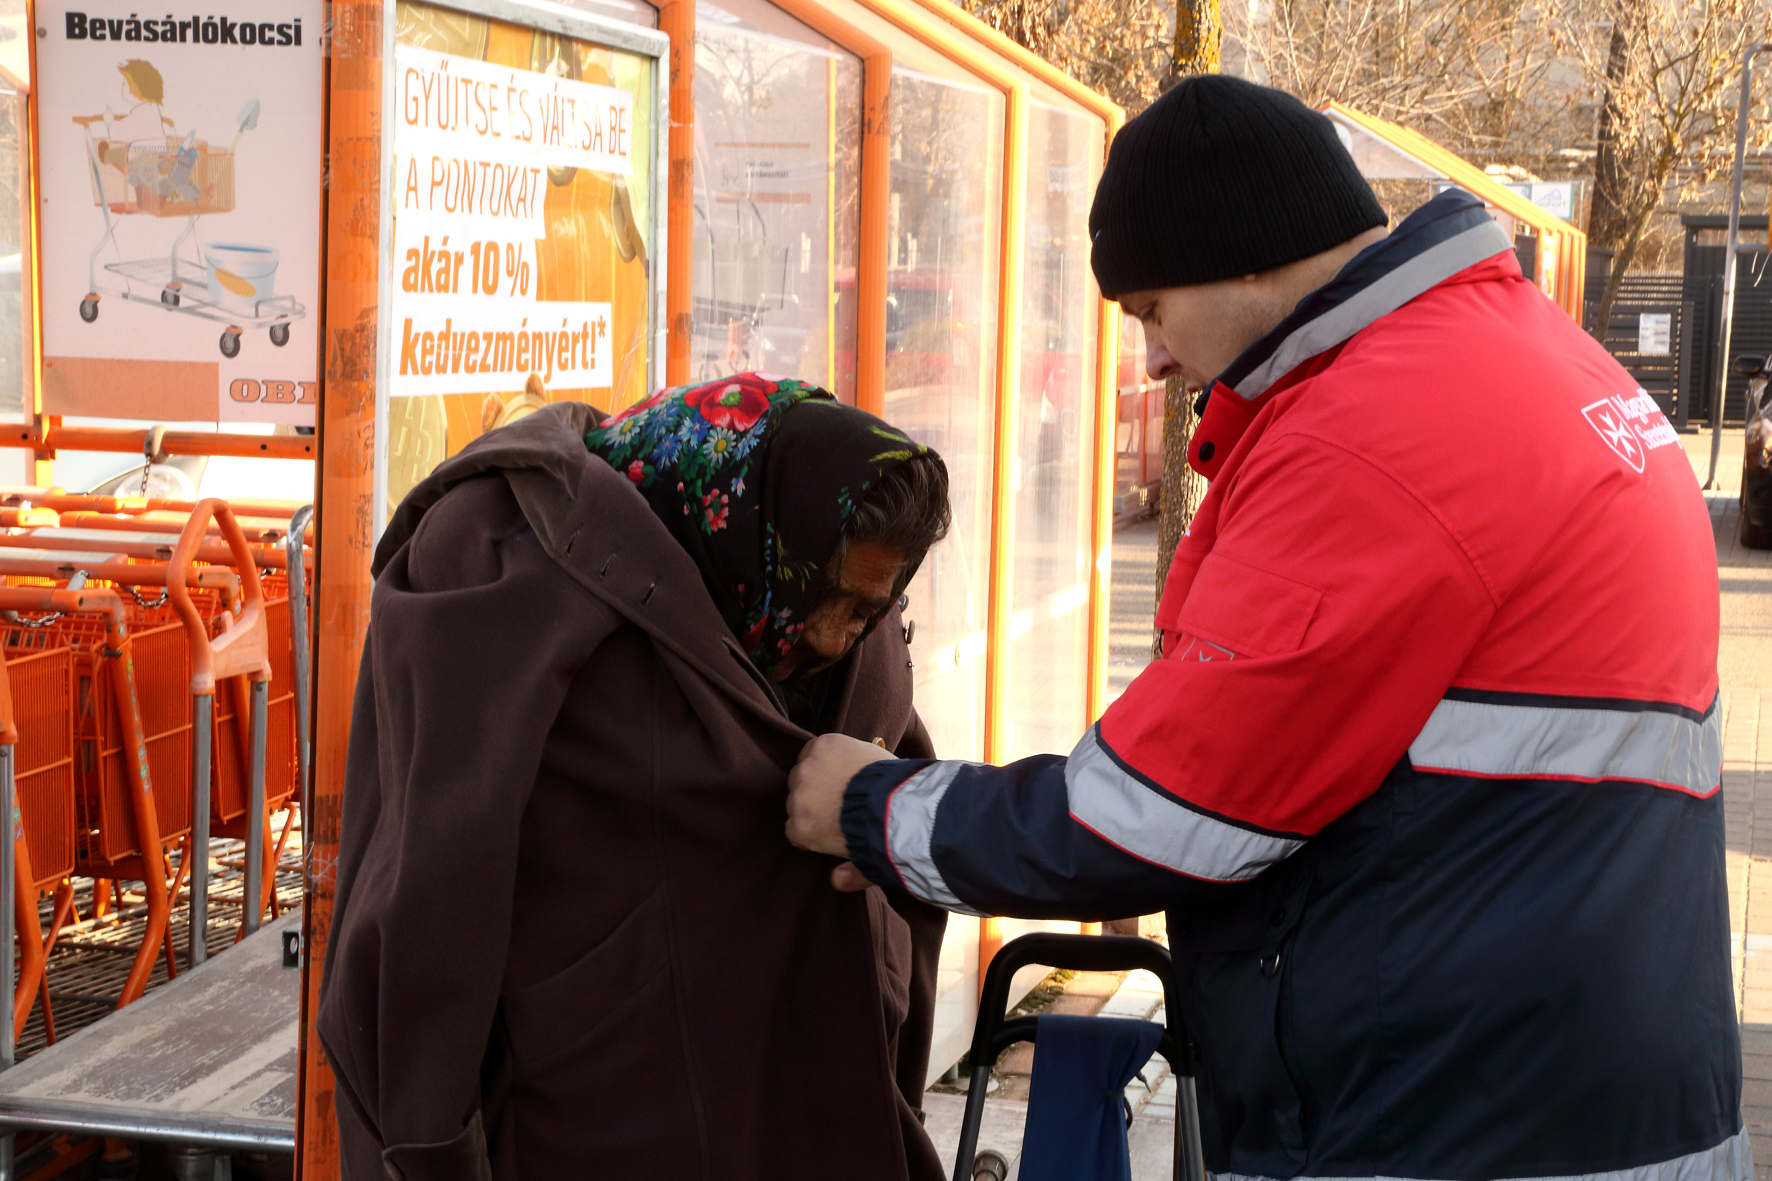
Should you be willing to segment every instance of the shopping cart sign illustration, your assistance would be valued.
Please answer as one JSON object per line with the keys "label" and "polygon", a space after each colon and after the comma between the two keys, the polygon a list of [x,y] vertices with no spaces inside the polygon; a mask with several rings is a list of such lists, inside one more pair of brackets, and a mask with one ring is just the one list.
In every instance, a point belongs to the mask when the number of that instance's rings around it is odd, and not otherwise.
{"label": "shopping cart sign illustration", "polygon": [[[195,132],[126,141],[109,139],[104,116],[76,116],[73,121],[85,128],[94,200],[104,216],[104,232],[89,257],[89,285],[78,309],[84,322],[96,322],[102,296],[155,305],[166,311],[210,320],[225,325],[218,344],[224,357],[237,357],[245,330],[265,329],[274,346],[288,343],[291,322],[304,318],[306,308],[292,296],[274,294],[279,252],[267,246],[197,242],[196,224],[203,215],[229,213],[235,209],[235,149],[241,137],[257,126],[261,103],[253,98],[237,114],[234,142],[223,148],[198,138]],[[124,217],[186,218],[186,226],[164,256],[128,258],[117,236]]]}

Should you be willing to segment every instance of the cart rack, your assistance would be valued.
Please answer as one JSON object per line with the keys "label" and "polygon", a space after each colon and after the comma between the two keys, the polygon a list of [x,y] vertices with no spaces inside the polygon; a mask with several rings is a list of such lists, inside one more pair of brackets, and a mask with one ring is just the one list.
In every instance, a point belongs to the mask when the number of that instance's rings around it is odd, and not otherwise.
{"label": "cart rack", "polygon": [[[299,972],[284,966],[283,933],[300,931],[300,914],[295,911],[230,950],[0,1074],[0,1123],[13,1130],[38,1129],[91,1135],[200,1144],[218,1149],[289,1153],[294,1149]],[[196,1061],[217,1064],[215,1070],[192,1072]],[[266,1021],[266,1014],[283,1014],[287,1020]]]}

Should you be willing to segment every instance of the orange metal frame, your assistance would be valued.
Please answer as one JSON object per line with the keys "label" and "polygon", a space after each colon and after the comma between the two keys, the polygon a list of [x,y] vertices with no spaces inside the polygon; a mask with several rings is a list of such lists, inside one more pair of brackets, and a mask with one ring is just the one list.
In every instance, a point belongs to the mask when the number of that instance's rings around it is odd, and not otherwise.
{"label": "orange metal frame", "polygon": [[875,415],[884,416],[890,189],[890,87],[894,61],[889,48],[820,5],[816,0],[772,0],[775,6],[863,60],[863,82],[857,275],[856,406]]}
{"label": "orange metal frame", "polygon": [[669,104],[666,293],[667,331],[665,375],[669,387],[689,383],[692,330],[693,193],[695,117],[694,110],[695,0],[663,0],[658,5],[660,30],[670,38]]}
{"label": "orange metal frame", "polygon": [[[340,1175],[332,1073],[314,1029],[321,974],[333,912],[336,863],[350,713],[356,675],[368,627],[373,537],[378,295],[380,268],[379,220],[361,212],[381,209],[384,22],[393,19],[393,6],[383,0],[334,0],[325,89],[327,155],[335,182],[323,196],[322,248],[326,268],[321,293],[323,357],[316,474],[313,705],[310,811],[304,815],[304,884],[303,959],[299,1024],[296,1177],[327,1181]],[[667,250],[679,244],[673,228]]]}
{"label": "orange metal frame", "polygon": [[[32,449],[40,461],[51,460],[57,449],[152,454],[153,430],[61,427],[59,418],[39,415],[36,423],[8,425],[0,432],[0,446]],[[312,459],[317,455],[314,436],[285,436],[166,431],[160,434],[160,455],[220,456],[253,458]],[[47,472],[39,472],[37,479],[47,479]]]}

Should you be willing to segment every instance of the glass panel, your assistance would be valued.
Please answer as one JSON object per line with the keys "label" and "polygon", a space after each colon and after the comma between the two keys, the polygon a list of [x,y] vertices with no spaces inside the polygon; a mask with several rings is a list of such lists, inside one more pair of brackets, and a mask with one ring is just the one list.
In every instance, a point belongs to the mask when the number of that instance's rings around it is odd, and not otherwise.
{"label": "glass panel", "polygon": [[[29,134],[27,107],[30,68],[27,16],[24,0],[0,0],[0,421],[22,422],[31,414],[34,389],[32,328],[29,301],[24,283],[32,250],[28,196]],[[0,449],[0,484],[29,484],[30,452],[17,448]]]}
{"label": "glass panel", "polygon": [[893,134],[888,256],[889,268],[885,418],[941,453],[949,468],[953,522],[949,537],[930,553],[910,589],[916,706],[943,758],[983,757],[983,708],[991,519],[995,365],[1004,105],[1001,94],[898,69],[892,83]]}
{"label": "glass panel", "polygon": [[741,0],[726,7],[698,3],[696,46],[696,128],[691,375],[696,382],[750,369],[789,374],[821,385],[854,402],[855,324],[836,315],[839,288],[854,281],[859,243],[859,170],[862,69],[859,60],[768,5]]}
{"label": "glass panel", "polygon": [[[394,279],[385,482],[388,513],[436,464],[481,434],[556,400],[586,401],[611,410],[644,398],[650,382],[650,336],[654,61],[647,57],[429,5],[402,2],[397,9],[397,98],[394,250],[388,260]],[[492,168],[515,173],[514,184],[484,183]],[[491,135],[486,110],[511,133]],[[451,170],[459,159],[479,168]]]}
{"label": "glass panel", "polygon": [[[28,182],[29,171],[27,97],[28,60],[22,0],[0,0],[0,420],[19,421],[24,417],[30,395],[28,357],[32,355],[29,308],[23,284],[30,241]],[[8,448],[0,457],[9,476],[19,464],[10,461],[26,452]]]}
{"label": "glass panel", "polygon": [[1094,457],[1095,356],[1098,301],[1090,269],[1087,219],[1094,178],[1099,174],[1104,124],[1089,115],[1036,103],[1029,108],[1020,372],[1016,454],[1010,475],[1015,517],[1008,666],[1003,682],[1006,702],[1004,760],[1071,749],[1087,723],[1088,615]]}

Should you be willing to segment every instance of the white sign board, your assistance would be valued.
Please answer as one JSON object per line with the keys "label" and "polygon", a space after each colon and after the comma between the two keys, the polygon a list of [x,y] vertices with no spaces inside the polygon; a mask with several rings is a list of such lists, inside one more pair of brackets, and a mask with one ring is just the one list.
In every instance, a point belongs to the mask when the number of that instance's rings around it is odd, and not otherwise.
{"label": "white sign board", "polygon": [[249,421],[312,425],[318,389],[324,11],[320,0],[224,0],[220,13],[156,16],[120,0],[73,0],[37,6],[44,385],[45,413],[172,421]]}
{"label": "white sign board", "polygon": [[1575,184],[1571,182],[1523,182],[1505,184],[1509,189],[1525,197],[1538,207],[1555,216],[1568,220],[1573,220],[1575,211]]}
{"label": "white sign board", "polygon": [[610,303],[540,299],[535,243],[548,235],[544,215],[549,168],[580,168],[626,178],[631,174],[634,124],[631,95],[622,90],[402,45],[396,47],[396,169],[391,397],[521,391],[532,372],[548,386],[595,389],[611,385]]}
{"label": "white sign board", "polygon": [[1671,354],[1671,313],[1644,313],[1639,315],[1637,352],[1642,355],[1664,356]]}

